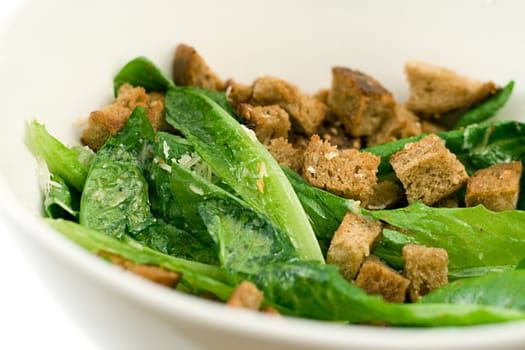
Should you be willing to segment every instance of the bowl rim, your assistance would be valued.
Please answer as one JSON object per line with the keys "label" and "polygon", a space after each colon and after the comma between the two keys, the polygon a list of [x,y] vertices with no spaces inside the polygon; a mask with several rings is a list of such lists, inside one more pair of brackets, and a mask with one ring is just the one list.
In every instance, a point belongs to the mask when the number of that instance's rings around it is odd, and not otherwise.
{"label": "bowl rim", "polygon": [[[157,285],[111,265],[67,239],[45,224],[41,217],[28,212],[10,188],[4,178],[0,174],[0,220],[6,223],[8,234],[22,234],[38,245],[45,253],[53,256],[106,287],[156,312],[169,316],[176,315],[201,325],[225,332],[241,334],[258,339],[266,339],[271,338],[284,344],[307,344],[311,347],[326,348],[358,347],[362,349],[373,348],[406,349],[421,349],[423,343],[436,348],[446,348],[452,346],[456,349],[484,348],[488,349],[501,347],[503,341],[505,345],[525,345],[525,321],[476,326],[428,328],[390,328],[336,324],[327,322],[286,317],[280,318],[270,315],[225,307],[221,304],[176,291]],[[0,30],[0,44],[5,33]],[[28,5],[30,1],[25,1],[24,5]]]}
{"label": "bowl rim", "polygon": [[26,211],[7,187],[3,179],[0,179],[0,215],[8,224],[8,231],[19,231],[40,245],[48,254],[52,254],[112,290],[162,314],[173,315],[225,332],[243,333],[247,336],[262,339],[272,338],[276,341],[292,344],[306,343],[321,348],[356,346],[364,349],[369,348],[387,347],[391,349],[417,349],[426,343],[438,348],[452,346],[465,349],[474,347],[487,348],[502,346],[502,338],[508,344],[525,344],[525,321],[475,326],[425,328],[401,328],[395,327],[389,328],[358,325],[336,324],[328,322],[270,315],[226,307],[222,304],[157,285],[111,265],[59,234],[36,215],[27,215]]}

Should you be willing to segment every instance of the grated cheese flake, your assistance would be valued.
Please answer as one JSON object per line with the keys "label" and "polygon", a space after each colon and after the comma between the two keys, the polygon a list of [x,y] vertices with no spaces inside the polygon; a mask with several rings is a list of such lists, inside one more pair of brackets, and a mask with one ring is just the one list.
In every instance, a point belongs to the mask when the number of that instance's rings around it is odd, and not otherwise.
{"label": "grated cheese flake", "polygon": [[228,98],[231,93],[233,88],[232,89],[232,85],[228,85],[225,91],[225,96]]}
{"label": "grated cheese flake", "polygon": [[172,171],[172,167],[166,163],[164,162],[160,162],[159,165],[160,168],[168,172],[169,173],[173,172]]}
{"label": "grated cheese flake", "polygon": [[327,160],[330,160],[338,156],[339,156],[339,152],[333,151],[331,152],[325,153],[325,155],[324,155]]}
{"label": "grated cheese flake", "polygon": [[169,159],[169,146],[165,140],[163,142],[163,149],[164,157],[167,159]]}

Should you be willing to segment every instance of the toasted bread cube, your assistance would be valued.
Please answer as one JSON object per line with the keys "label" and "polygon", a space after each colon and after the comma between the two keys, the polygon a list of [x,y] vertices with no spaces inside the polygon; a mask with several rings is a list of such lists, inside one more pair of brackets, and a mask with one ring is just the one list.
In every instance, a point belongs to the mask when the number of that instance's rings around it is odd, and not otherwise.
{"label": "toasted bread cube", "polygon": [[120,131],[131,113],[130,109],[119,104],[111,104],[97,111],[91,112],[89,117],[87,126],[83,131],[81,138],[82,143],[86,145],[97,152],[111,135],[114,135]]}
{"label": "toasted bread cube", "polygon": [[403,106],[399,105],[395,105],[395,111],[391,118],[385,119],[383,123],[375,133],[367,137],[367,145],[368,147],[380,144],[421,134],[421,124],[418,117]]}
{"label": "toasted bread cube", "polygon": [[242,103],[248,103],[252,97],[253,89],[251,85],[247,85],[239,83],[231,79],[226,82],[226,91],[225,89],[226,96],[231,105],[236,108]]}
{"label": "toasted bread cube", "polygon": [[460,204],[459,199],[457,193],[454,193],[450,195],[441,199],[433,205],[436,207],[441,208],[458,208]]}
{"label": "toasted bread cube", "polygon": [[303,164],[303,155],[301,150],[295,148],[289,143],[287,139],[281,137],[281,138],[272,139],[266,146],[267,149],[277,161],[280,165],[285,166],[299,173],[301,171]]}
{"label": "toasted bread cube", "polygon": [[495,211],[511,210],[516,209],[519,196],[520,186],[520,181],[522,173],[522,163],[519,161],[498,164],[476,171],[468,181],[465,199],[466,206],[475,206],[479,204],[483,205],[488,209]]}
{"label": "toasted bread cube", "polygon": [[152,92],[148,94],[149,96],[149,102],[147,103],[146,112],[149,120],[151,124],[155,131],[163,131],[172,130],[172,127],[168,123],[165,118],[165,107],[164,94],[157,92]]}
{"label": "toasted bread cube", "polygon": [[297,149],[303,154],[307,147],[310,142],[310,138],[307,137],[301,134],[294,133],[290,133],[289,135],[288,142],[293,145],[294,148]]}
{"label": "toasted bread cube", "polygon": [[420,200],[427,205],[432,205],[442,199],[450,195],[465,185],[468,180],[468,176],[462,163],[446,148],[443,140],[433,133],[418,141],[406,144],[402,150],[391,156],[390,161],[396,175],[402,183],[405,189],[408,201]]}
{"label": "toasted bread cube", "polygon": [[435,121],[434,119],[430,120],[426,120],[422,119],[420,122],[421,126],[421,129],[422,133],[436,133],[445,131],[449,130],[446,127],[438,123],[434,122]]}
{"label": "toasted bread cube", "polygon": [[367,152],[361,152],[355,149],[347,149],[339,151],[336,146],[332,146],[329,142],[321,140],[318,135],[313,135],[304,153],[303,175],[308,182],[314,186],[342,196],[348,198],[360,201],[363,206],[366,206],[368,200],[372,194],[377,183],[377,174],[380,157]]}
{"label": "toasted bread cube", "polygon": [[360,149],[362,145],[362,141],[360,137],[355,137],[346,132],[341,122],[334,114],[329,113],[319,128],[317,134],[324,140],[330,142],[330,144],[338,147],[342,149],[346,149],[351,148]]}
{"label": "toasted bread cube", "polygon": [[356,285],[364,290],[369,294],[374,295],[381,295],[385,301],[391,302],[402,303],[405,301],[407,291],[410,281],[399,273],[388,266],[375,256],[371,255],[366,258],[360,269],[355,282]]}
{"label": "toasted bread cube", "polygon": [[448,255],[445,249],[437,248],[431,248],[416,244],[408,244],[403,247],[402,251],[403,259],[405,263],[404,272],[405,277],[411,281],[408,290],[410,300],[414,302],[418,300],[423,296],[436,289],[448,283]]}
{"label": "toasted bread cube", "polygon": [[247,126],[254,131],[259,141],[264,144],[268,144],[272,139],[279,138],[287,138],[291,125],[288,114],[286,111],[277,105],[257,106],[253,106],[249,104],[242,103],[238,105],[237,112],[241,118],[243,118]]}
{"label": "toasted bread cube", "polygon": [[434,117],[438,117],[445,113],[456,110],[465,109],[480,102],[496,91],[496,85],[492,82],[482,82],[468,77],[462,76],[451,70],[424,62],[416,61],[406,62],[405,71],[410,87],[410,96],[406,105],[408,109],[421,116]]}
{"label": "toasted bread cube", "polygon": [[[330,142],[331,145],[334,145],[342,149],[354,148],[359,150],[362,146],[362,141],[361,137],[353,136],[346,131],[340,119],[329,109],[323,122],[318,129],[317,134],[324,140]],[[314,97],[328,106],[328,100],[330,92],[330,89],[320,89],[314,96]]]}
{"label": "toasted bread cube", "polygon": [[307,95],[300,92],[297,87],[283,80],[273,77],[266,76],[257,79],[254,83],[251,103],[258,105],[269,105],[276,104],[286,110],[291,117],[292,127],[299,132],[304,133],[309,136],[314,134],[324,119],[327,111],[327,106],[315,98]]}
{"label": "toasted bread cube", "polygon": [[372,194],[368,201],[367,205],[367,209],[376,210],[386,209],[394,207],[405,200],[404,192],[400,186],[394,182],[389,180],[384,180],[379,182],[378,182],[374,189]]}
{"label": "toasted bread cube", "polygon": [[220,79],[216,73],[212,71],[201,55],[192,47],[184,44],[179,44],[175,51],[175,55],[172,67],[172,74],[175,84],[183,86],[194,86],[216,91],[223,91],[225,88],[225,83]]}
{"label": "toasted bread cube", "polygon": [[263,294],[252,282],[244,281],[236,287],[227,303],[228,306],[251,309],[252,310],[259,310],[259,309],[264,298]]}
{"label": "toasted bread cube", "polygon": [[331,241],[327,254],[327,263],[338,265],[342,274],[347,280],[352,281],[355,277],[364,260],[371,252],[381,237],[381,223],[364,216],[354,214],[349,212],[345,216],[342,222],[335,233]]}
{"label": "toasted bread cube", "polygon": [[173,288],[177,285],[181,278],[183,274],[173,271],[167,270],[159,266],[148,265],[142,264],[137,264],[126,269],[155,283],[169,287]]}
{"label": "toasted bread cube", "polygon": [[171,129],[170,125],[166,122],[164,114],[164,95],[158,92],[146,93],[145,89],[141,87],[134,87],[128,84],[123,84],[120,88],[115,102],[97,111],[92,112],[89,117],[88,124],[81,137],[82,142],[94,150],[100,149],[110,135],[114,135],[121,130],[135,107],[139,106],[145,108],[148,119],[156,131]]}
{"label": "toasted bread cube", "polygon": [[128,271],[147,279],[155,283],[172,288],[176,286],[182,277],[181,273],[165,269],[161,267],[152,265],[136,264],[132,261],[115,254],[104,251],[99,251],[98,255],[107,259],[113,264],[121,267]]}
{"label": "toasted bread cube", "polygon": [[277,317],[280,317],[281,315],[281,314],[278,310],[271,306],[267,306],[260,310],[263,312],[263,313]]}
{"label": "toasted bread cube", "polygon": [[326,105],[328,105],[328,98],[330,93],[330,89],[326,88],[320,90],[312,96],[315,98]]}
{"label": "toasted bread cube", "polygon": [[391,119],[394,114],[395,102],[391,93],[384,88],[381,84],[371,77],[358,71],[340,67],[334,67],[332,70],[332,86],[328,98],[328,104],[331,110],[342,122],[347,132],[354,136],[368,136],[374,134],[385,120]]}

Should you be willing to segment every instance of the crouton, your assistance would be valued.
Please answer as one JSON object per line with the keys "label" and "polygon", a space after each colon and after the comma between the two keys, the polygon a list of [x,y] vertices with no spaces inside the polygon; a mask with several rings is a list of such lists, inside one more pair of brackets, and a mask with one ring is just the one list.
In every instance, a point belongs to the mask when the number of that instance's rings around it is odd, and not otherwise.
{"label": "crouton", "polygon": [[253,90],[251,85],[246,85],[239,83],[235,82],[235,81],[231,79],[226,82],[226,91],[225,89],[226,96],[231,105],[235,108],[237,108],[239,104],[244,103],[248,103],[251,98]]}
{"label": "crouton", "polygon": [[330,93],[330,89],[326,88],[320,90],[312,96],[315,98],[326,105],[328,105],[328,98]]}
{"label": "crouton", "polygon": [[227,305],[232,307],[245,308],[258,311],[264,298],[263,294],[252,282],[244,281],[236,287],[232,294],[227,302]]}
{"label": "crouton", "polygon": [[147,95],[149,95],[149,102],[146,103],[146,112],[149,120],[152,126],[155,131],[170,131],[174,129],[168,123],[165,118],[165,107],[164,94],[157,92],[152,92]]}
{"label": "crouton", "polygon": [[183,44],[179,44],[175,51],[175,55],[172,67],[172,74],[175,84],[183,86],[195,86],[216,91],[223,91],[225,88],[225,83],[220,79],[216,73],[212,71],[203,58],[193,47]]}
{"label": "crouton", "polygon": [[367,204],[367,208],[373,210],[378,210],[392,208],[404,201],[405,197],[404,192],[400,186],[394,182],[389,180],[385,180],[378,182],[374,189],[372,194],[369,199]]}
{"label": "crouton", "polygon": [[385,120],[375,133],[367,137],[367,147],[368,147],[380,144],[421,134],[421,125],[417,116],[408,110],[403,106],[397,104],[395,107],[395,111],[391,118]]}
{"label": "crouton", "polygon": [[349,212],[345,216],[342,222],[335,233],[331,241],[327,254],[327,263],[338,265],[342,274],[347,280],[352,281],[355,277],[365,258],[369,255],[379,240],[381,235],[381,223],[364,216],[354,214]]}
{"label": "crouton", "polygon": [[128,271],[138,275],[158,284],[170,287],[175,287],[181,278],[181,273],[165,269],[161,267],[157,266],[140,264],[136,264],[133,262],[118,255],[104,251],[99,251],[98,255],[107,259],[113,264],[121,267]]}
{"label": "crouton", "polygon": [[254,83],[252,98],[249,103],[260,105],[268,105],[277,104],[290,114],[293,129],[309,136],[313,135],[321,124],[325,117],[327,110],[327,106],[315,98],[302,93],[293,85],[283,80],[273,77],[266,76],[257,79]]}
{"label": "crouton", "polygon": [[434,122],[434,120],[420,120],[421,130],[422,133],[436,133],[440,132],[447,131],[446,127],[438,123]]}
{"label": "crouton", "polygon": [[410,284],[408,288],[408,293],[411,301],[414,302],[418,300],[423,296],[436,289],[448,283],[448,255],[445,249],[437,248],[431,248],[416,244],[408,244],[403,247],[402,252],[403,259],[405,264],[404,269],[404,276],[410,280]]}
{"label": "crouton", "polygon": [[391,302],[402,303],[405,301],[407,289],[410,281],[399,273],[388,266],[375,256],[369,255],[365,260],[360,269],[355,281],[356,285],[364,290],[369,294],[376,295],[381,295],[385,301]]}
{"label": "crouton", "polygon": [[139,106],[145,108],[147,116],[155,131],[166,130],[171,130],[170,125],[166,122],[164,114],[164,95],[156,92],[146,93],[145,89],[141,87],[133,87],[128,84],[123,84],[120,88],[115,102],[97,111],[92,112],[89,117],[88,124],[81,137],[81,141],[95,151],[100,149],[110,135],[114,135],[121,130],[135,107]]}
{"label": "crouton", "polygon": [[453,193],[467,183],[468,177],[464,165],[445,146],[444,141],[435,134],[431,134],[418,141],[406,144],[402,150],[391,156],[390,161],[396,175],[403,185],[406,192],[407,199],[409,203],[418,200],[422,201],[425,205],[432,205],[442,199]]}
{"label": "crouton", "polygon": [[271,306],[267,306],[260,310],[263,312],[263,313],[274,316],[281,316],[281,314],[278,310]]}
{"label": "crouton", "polygon": [[410,87],[410,96],[406,105],[408,109],[420,116],[425,117],[439,117],[445,113],[460,109],[465,109],[480,102],[496,91],[496,85],[492,82],[483,82],[459,75],[452,70],[427,63],[415,61],[405,63],[405,71]]}
{"label": "crouton", "polygon": [[379,128],[384,120],[391,119],[394,114],[395,102],[391,93],[379,84],[375,79],[361,72],[341,67],[334,67],[332,70],[332,86],[328,98],[328,105],[330,109],[342,122],[347,132],[354,136],[369,136],[375,133]]}
{"label": "crouton", "polygon": [[362,145],[361,138],[359,137],[355,137],[351,135],[345,131],[340,120],[333,114],[329,113],[319,128],[317,134],[324,140],[330,142],[330,144],[338,147],[341,149],[346,149],[351,148],[360,149]]}
{"label": "crouton", "polygon": [[95,151],[99,150],[110,136],[114,135],[120,131],[131,113],[130,109],[119,104],[115,103],[107,106],[97,111],[92,112],[89,117],[87,126],[83,131],[81,138],[82,143]]}
{"label": "crouton", "polygon": [[167,270],[159,266],[155,266],[142,264],[135,264],[137,265],[126,267],[126,269],[149,280],[158,284],[173,288],[177,285],[182,275],[177,272]]}
{"label": "crouton", "polygon": [[288,142],[296,149],[298,150],[303,154],[307,147],[310,142],[310,138],[307,137],[301,134],[294,133],[290,133],[288,138]]}
{"label": "crouton", "polygon": [[482,204],[488,209],[495,211],[511,210],[516,209],[519,196],[520,184],[520,180],[522,173],[522,163],[518,161],[498,164],[476,171],[469,180],[466,191],[465,200],[466,206],[470,207]]}
{"label": "crouton", "polygon": [[266,146],[268,150],[277,161],[280,165],[285,166],[299,173],[300,173],[303,165],[303,156],[302,152],[298,149],[294,148],[286,139],[281,137],[281,138],[272,139]]}
{"label": "crouton", "polygon": [[242,103],[238,105],[237,112],[240,117],[244,119],[246,126],[254,131],[259,141],[264,144],[268,144],[271,139],[280,138],[287,138],[291,125],[288,114],[286,111],[277,105],[257,106],[253,106],[249,104]]}
{"label": "crouton", "polygon": [[329,142],[321,140],[318,135],[313,135],[304,153],[303,175],[308,182],[314,186],[342,196],[348,198],[360,201],[363,206],[366,206],[369,198],[372,194],[377,182],[377,174],[380,157],[367,152],[360,152],[354,149],[347,149],[339,151],[336,146],[332,146]]}
{"label": "crouton", "polygon": [[436,202],[433,206],[440,208],[455,208],[459,207],[460,204],[459,199],[457,193],[453,193],[453,194],[443,198]]}

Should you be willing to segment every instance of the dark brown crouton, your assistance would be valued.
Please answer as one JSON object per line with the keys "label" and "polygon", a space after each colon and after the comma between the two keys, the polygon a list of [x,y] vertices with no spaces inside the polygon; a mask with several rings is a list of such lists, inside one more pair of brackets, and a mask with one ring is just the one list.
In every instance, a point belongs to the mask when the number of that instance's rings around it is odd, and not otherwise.
{"label": "dark brown crouton", "polygon": [[440,208],[456,208],[460,206],[458,195],[455,193],[443,198],[435,203],[434,206]]}
{"label": "dark brown crouton", "polygon": [[283,80],[276,78],[267,76],[259,78],[254,82],[252,98],[250,103],[258,105],[268,105],[277,104],[289,113],[291,118],[292,126],[296,131],[304,133],[309,136],[315,133],[325,117],[327,109],[326,105],[315,98],[302,93],[293,85]]}
{"label": "dark brown crouton", "polygon": [[496,91],[496,85],[492,82],[483,82],[459,75],[449,69],[418,61],[406,62],[405,71],[410,87],[410,96],[407,104],[407,108],[420,116],[433,117],[438,117],[445,113],[461,109],[465,109],[481,101]]}
{"label": "dark brown crouton", "polygon": [[331,110],[342,122],[347,132],[354,136],[368,136],[374,134],[385,120],[391,119],[394,114],[395,102],[390,92],[383,87],[374,79],[361,72],[341,67],[333,67],[332,72],[333,77],[332,85],[328,99],[328,104]]}
{"label": "dark brown crouton", "polygon": [[367,145],[368,147],[388,142],[421,134],[421,125],[417,116],[408,110],[403,106],[397,104],[395,107],[395,112],[391,119],[385,119],[384,121],[377,131],[377,132],[367,137]]}
{"label": "dark brown crouton", "polygon": [[272,140],[265,146],[268,150],[277,161],[280,165],[288,167],[293,170],[299,173],[301,172],[303,164],[303,156],[302,152],[298,149],[294,148],[285,138],[277,138]]}
{"label": "dark brown crouton", "polygon": [[520,184],[520,180],[522,173],[522,163],[518,160],[513,162],[497,164],[484,169],[476,171],[468,181],[465,199],[466,206],[475,206],[479,204],[483,204],[488,209],[495,211],[511,210],[516,209],[519,196]]}
{"label": "dark brown crouton", "polygon": [[330,144],[338,147],[341,149],[346,149],[351,148],[360,149],[362,145],[361,138],[359,137],[355,137],[351,135],[345,131],[340,120],[334,115],[329,113],[319,128],[317,134],[324,140],[330,142]]}
{"label": "dark brown crouton", "polygon": [[405,201],[405,197],[404,192],[401,187],[392,181],[388,180],[384,180],[377,183],[377,184],[374,188],[372,195],[371,195],[367,204],[367,208],[372,210],[376,210],[392,208],[401,203]]}
{"label": "dark brown crouton", "polygon": [[257,106],[253,106],[249,104],[242,103],[238,105],[237,112],[241,118],[243,118],[247,126],[254,131],[259,141],[264,144],[268,144],[272,139],[279,138],[287,138],[291,125],[288,114],[286,111],[277,105]]}
{"label": "dark brown crouton", "polygon": [[415,244],[408,244],[403,247],[402,251],[403,259],[405,263],[404,272],[405,276],[411,281],[408,290],[411,302],[415,302],[423,296],[436,289],[448,283],[448,255],[445,249],[437,248],[431,248]]}
{"label": "dark brown crouton", "polygon": [[411,281],[404,277],[399,273],[380,261],[380,259],[372,255],[366,258],[360,269],[355,282],[357,286],[365,290],[368,294],[377,295],[381,295],[385,301],[391,302],[402,303],[405,301],[407,289]]}
{"label": "dark brown crouton", "polygon": [[327,257],[327,262],[339,266],[342,274],[347,280],[352,281],[355,277],[365,258],[369,255],[379,240],[381,235],[381,223],[364,216],[354,214],[349,212],[345,216],[342,222],[333,237],[328,250]]}
{"label": "dark brown crouton", "polygon": [[235,82],[235,81],[231,79],[226,82],[226,96],[231,105],[235,108],[242,103],[247,103],[251,100],[253,90],[251,85],[246,85],[239,83]]}
{"label": "dark brown crouton", "polygon": [[[337,146],[341,149],[353,148],[357,149],[361,148],[361,138],[353,136],[346,132],[342,123],[336,115],[329,110],[328,110],[325,118],[323,122],[319,127],[317,133],[323,140],[328,141],[333,145]],[[322,89],[315,94],[314,97],[326,105],[328,105],[328,98],[330,93],[330,89]]]}
{"label": "dark brown crouton", "polygon": [[305,136],[301,134],[291,133],[289,136],[288,141],[294,148],[298,150],[303,154],[307,147],[310,142],[310,138],[308,138]]}
{"label": "dark brown crouton", "polygon": [[169,287],[175,287],[181,278],[181,274],[178,272],[167,270],[161,267],[157,266],[140,264],[136,264],[133,262],[118,255],[104,251],[100,251],[98,255],[107,259],[113,264],[121,267],[133,273],[141,276],[153,282]]}
{"label": "dark brown crouton", "polygon": [[445,146],[444,141],[435,134],[431,134],[418,141],[406,144],[402,150],[391,156],[390,161],[396,175],[402,183],[405,189],[408,201],[420,200],[427,205],[431,205],[453,193],[467,183],[468,177],[464,166]]}
{"label": "dark brown crouton", "polygon": [[263,294],[252,282],[244,281],[237,286],[227,302],[228,306],[243,308],[254,310],[259,310],[259,309],[264,298]]}
{"label": "dark brown crouton", "polygon": [[164,116],[164,94],[154,92],[147,94],[143,87],[133,87],[128,84],[124,84],[120,88],[115,102],[97,111],[91,112],[88,122],[88,126],[83,132],[81,139],[83,143],[87,145],[94,150],[100,149],[110,135],[114,135],[120,131],[135,107],[139,106],[145,108],[149,120],[156,132],[157,131],[171,129]]}
{"label": "dark brown crouton", "polygon": [[195,86],[216,91],[222,91],[226,88],[224,82],[212,71],[203,58],[193,47],[183,44],[179,44],[175,51],[175,55],[172,67],[172,73],[175,84],[183,86]]}
{"label": "dark brown crouton", "polygon": [[344,197],[361,201],[362,206],[366,206],[369,198],[372,194],[377,182],[377,174],[380,157],[367,152],[360,152],[355,149],[348,149],[339,151],[336,146],[332,146],[329,142],[321,140],[318,135],[313,135],[304,153],[303,175],[308,182],[314,186],[321,188]]}
{"label": "dark brown crouton", "polygon": [[325,88],[320,90],[315,94],[312,96],[315,98],[326,105],[328,105],[328,98],[330,93],[330,89]]}

